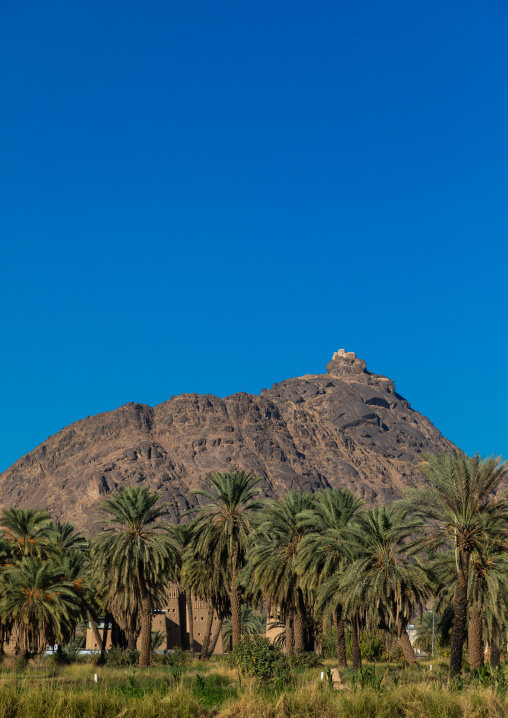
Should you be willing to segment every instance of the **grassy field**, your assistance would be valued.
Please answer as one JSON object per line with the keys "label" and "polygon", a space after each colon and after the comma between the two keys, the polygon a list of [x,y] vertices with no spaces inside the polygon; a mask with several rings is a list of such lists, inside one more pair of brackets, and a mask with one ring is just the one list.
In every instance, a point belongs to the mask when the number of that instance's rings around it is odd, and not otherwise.
{"label": "grassy field", "polygon": [[[97,667],[90,664],[76,664],[62,667],[45,658],[22,670],[7,660],[0,666],[0,717],[7,718],[201,718],[215,716],[219,718],[439,718],[503,718],[508,715],[508,698],[503,688],[483,687],[479,681],[447,686],[447,664],[443,661],[435,663],[431,673],[426,663],[412,670],[391,664],[371,666],[360,675],[347,669],[341,672],[347,689],[339,692],[329,690],[326,680],[322,684],[320,675],[323,668],[295,670],[290,685],[281,690],[261,685],[253,678],[239,675],[237,669],[231,669],[222,660],[213,660],[204,665],[196,661],[181,668],[157,666],[143,671],[123,668]],[[326,661],[325,670],[333,665],[333,661]]]}

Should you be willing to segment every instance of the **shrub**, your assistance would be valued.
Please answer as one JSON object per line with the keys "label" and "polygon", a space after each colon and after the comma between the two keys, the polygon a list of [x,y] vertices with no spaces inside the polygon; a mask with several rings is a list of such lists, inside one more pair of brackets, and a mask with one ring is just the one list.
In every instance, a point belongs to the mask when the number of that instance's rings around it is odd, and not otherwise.
{"label": "shrub", "polygon": [[382,660],[385,649],[385,636],[383,632],[379,630],[370,630],[366,631],[362,631],[360,635],[360,646],[363,657],[368,661],[374,662]]}
{"label": "shrub", "polygon": [[121,667],[138,665],[140,652],[138,650],[132,651],[123,651],[120,646],[114,646],[107,652],[106,659],[106,663],[108,666]]}
{"label": "shrub", "polygon": [[305,651],[299,650],[292,654],[289,660],[291,667],[296,668],[315,668],[323,665],[320,660],[316,653],[309,651]]}
{"label": "shrub", "polygon": [[181,667],[185,665],[188,658],[188,654],[178,646],[170,651],[165,650],[163,655],[160,659],[160,664],[167,666]]}
{"label": "shrub", "polygon": [[254,676],[266,683],[270,683],[281,686],[290,681],[290,664],[278,645],[271,643],[269,639],[258,635],[246,636],[241,638],[231,653],[229,658],[230,664],[239,668],[242,673]]}
{"label": "shrub", "polygon": [[82,636],[78,636],[76,640],[61,647],[49,657],[56,665],[69,665],[75,662],[79,662],[82,657],[78,654],[83,647]]}

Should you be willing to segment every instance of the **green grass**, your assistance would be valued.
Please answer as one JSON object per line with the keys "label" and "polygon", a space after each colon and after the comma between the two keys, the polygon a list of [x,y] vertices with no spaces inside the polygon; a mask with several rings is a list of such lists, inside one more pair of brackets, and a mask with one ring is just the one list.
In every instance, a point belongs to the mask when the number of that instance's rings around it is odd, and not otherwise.
{"label": "green grass", "polygon": [[[205,718],[214,715],[221,718],[504,718],[508,713],[508,698],[495,690],[468,683],[460,691],[447,688],[447,662],[435,662],[431,673],[428,664],[419,664],[415,669],[393,664],[377,664],[364,671],[366,686],[361,688],[357,679],[352,689],[351,677],[358,674],[348,669],[341,671],[347,690],[332,693],[320,679],[321,668],[295,671],[293,685],[281,691],[258,684],[255,679],[243,676],[240,680],[236,669],[229,668],[222,660],[212,660],[203,664],[196,661],[179,669],[158,666],[145,670],[94,666],[90,664],[77,664],[61,667],[46,660],[40,660],[23,671],[16,671],[12,662],[6,661],[0,668],[0,717],[8,718]],[[325,661],[329,668],[334,662]],[[97,672],[99,681],[93,681]]]}

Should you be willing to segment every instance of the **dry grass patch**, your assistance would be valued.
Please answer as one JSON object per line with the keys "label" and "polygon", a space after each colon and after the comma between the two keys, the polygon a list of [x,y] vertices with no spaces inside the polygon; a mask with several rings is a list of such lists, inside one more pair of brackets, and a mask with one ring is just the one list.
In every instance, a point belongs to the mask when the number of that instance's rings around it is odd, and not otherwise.
{"label": "dry grass patch", "polygon": [[[0,675],[0,718],[209,718],[214,715],[218,718],[505,718],[508,714],[508,699],[490,689],[475,688],[471,685],[458,692],[439,685],[434,674],[424,670],[412,671],[392,669],[381,689],[363,688],[332,693],[319,678],[319,670],[297,671],[294,675],[295,687],[289,687],[280,693],[252,677],[239,677],[238,670],[230,668],[220,660],[206,663],[194,662],[175,677],[173,668],[158,666],[145,670],[108,667],[98,668],[87,663],[61,667],[48,664],[32,665],[22,674],[3,666]],[[100,682],[94,683],[94,673],[98,674]],[[398,675],[399,684],[393,683]]]}

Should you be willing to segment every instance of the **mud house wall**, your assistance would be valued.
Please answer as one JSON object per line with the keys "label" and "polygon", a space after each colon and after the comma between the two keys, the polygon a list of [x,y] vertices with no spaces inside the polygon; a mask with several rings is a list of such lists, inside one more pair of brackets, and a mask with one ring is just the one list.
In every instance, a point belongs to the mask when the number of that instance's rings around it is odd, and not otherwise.
{"label": "mud house wall", "polygon": [[[187,651],[190,647],[190,641],[188,628],[189,624],[189,617],[185,592],[181,592],[172,587],[169,593],[167,602],[163,609],[154,613],[152,630],[166,632],[166,641],[160,646],[160,650],[169,649],[180,647]],[[208,604],[205,600],[193,597],[194,651],[200,653],[202,646],[206,628],[208,609]],[[86,634],[86,648],[90,650],[101,650],[96,644],[95,636],[90,626]],[[219,654],[223,653],[222,636],[220,632],[213,654]],[[217,614],[213,614],[212,635],[219,619]],[[106,649],[110,648],[112,644],[111,630],[107,636]],[[101,627],[98,632],[103,636],[103,628]],[[140,647],[140,640],[138,639],[138,650]]]}

